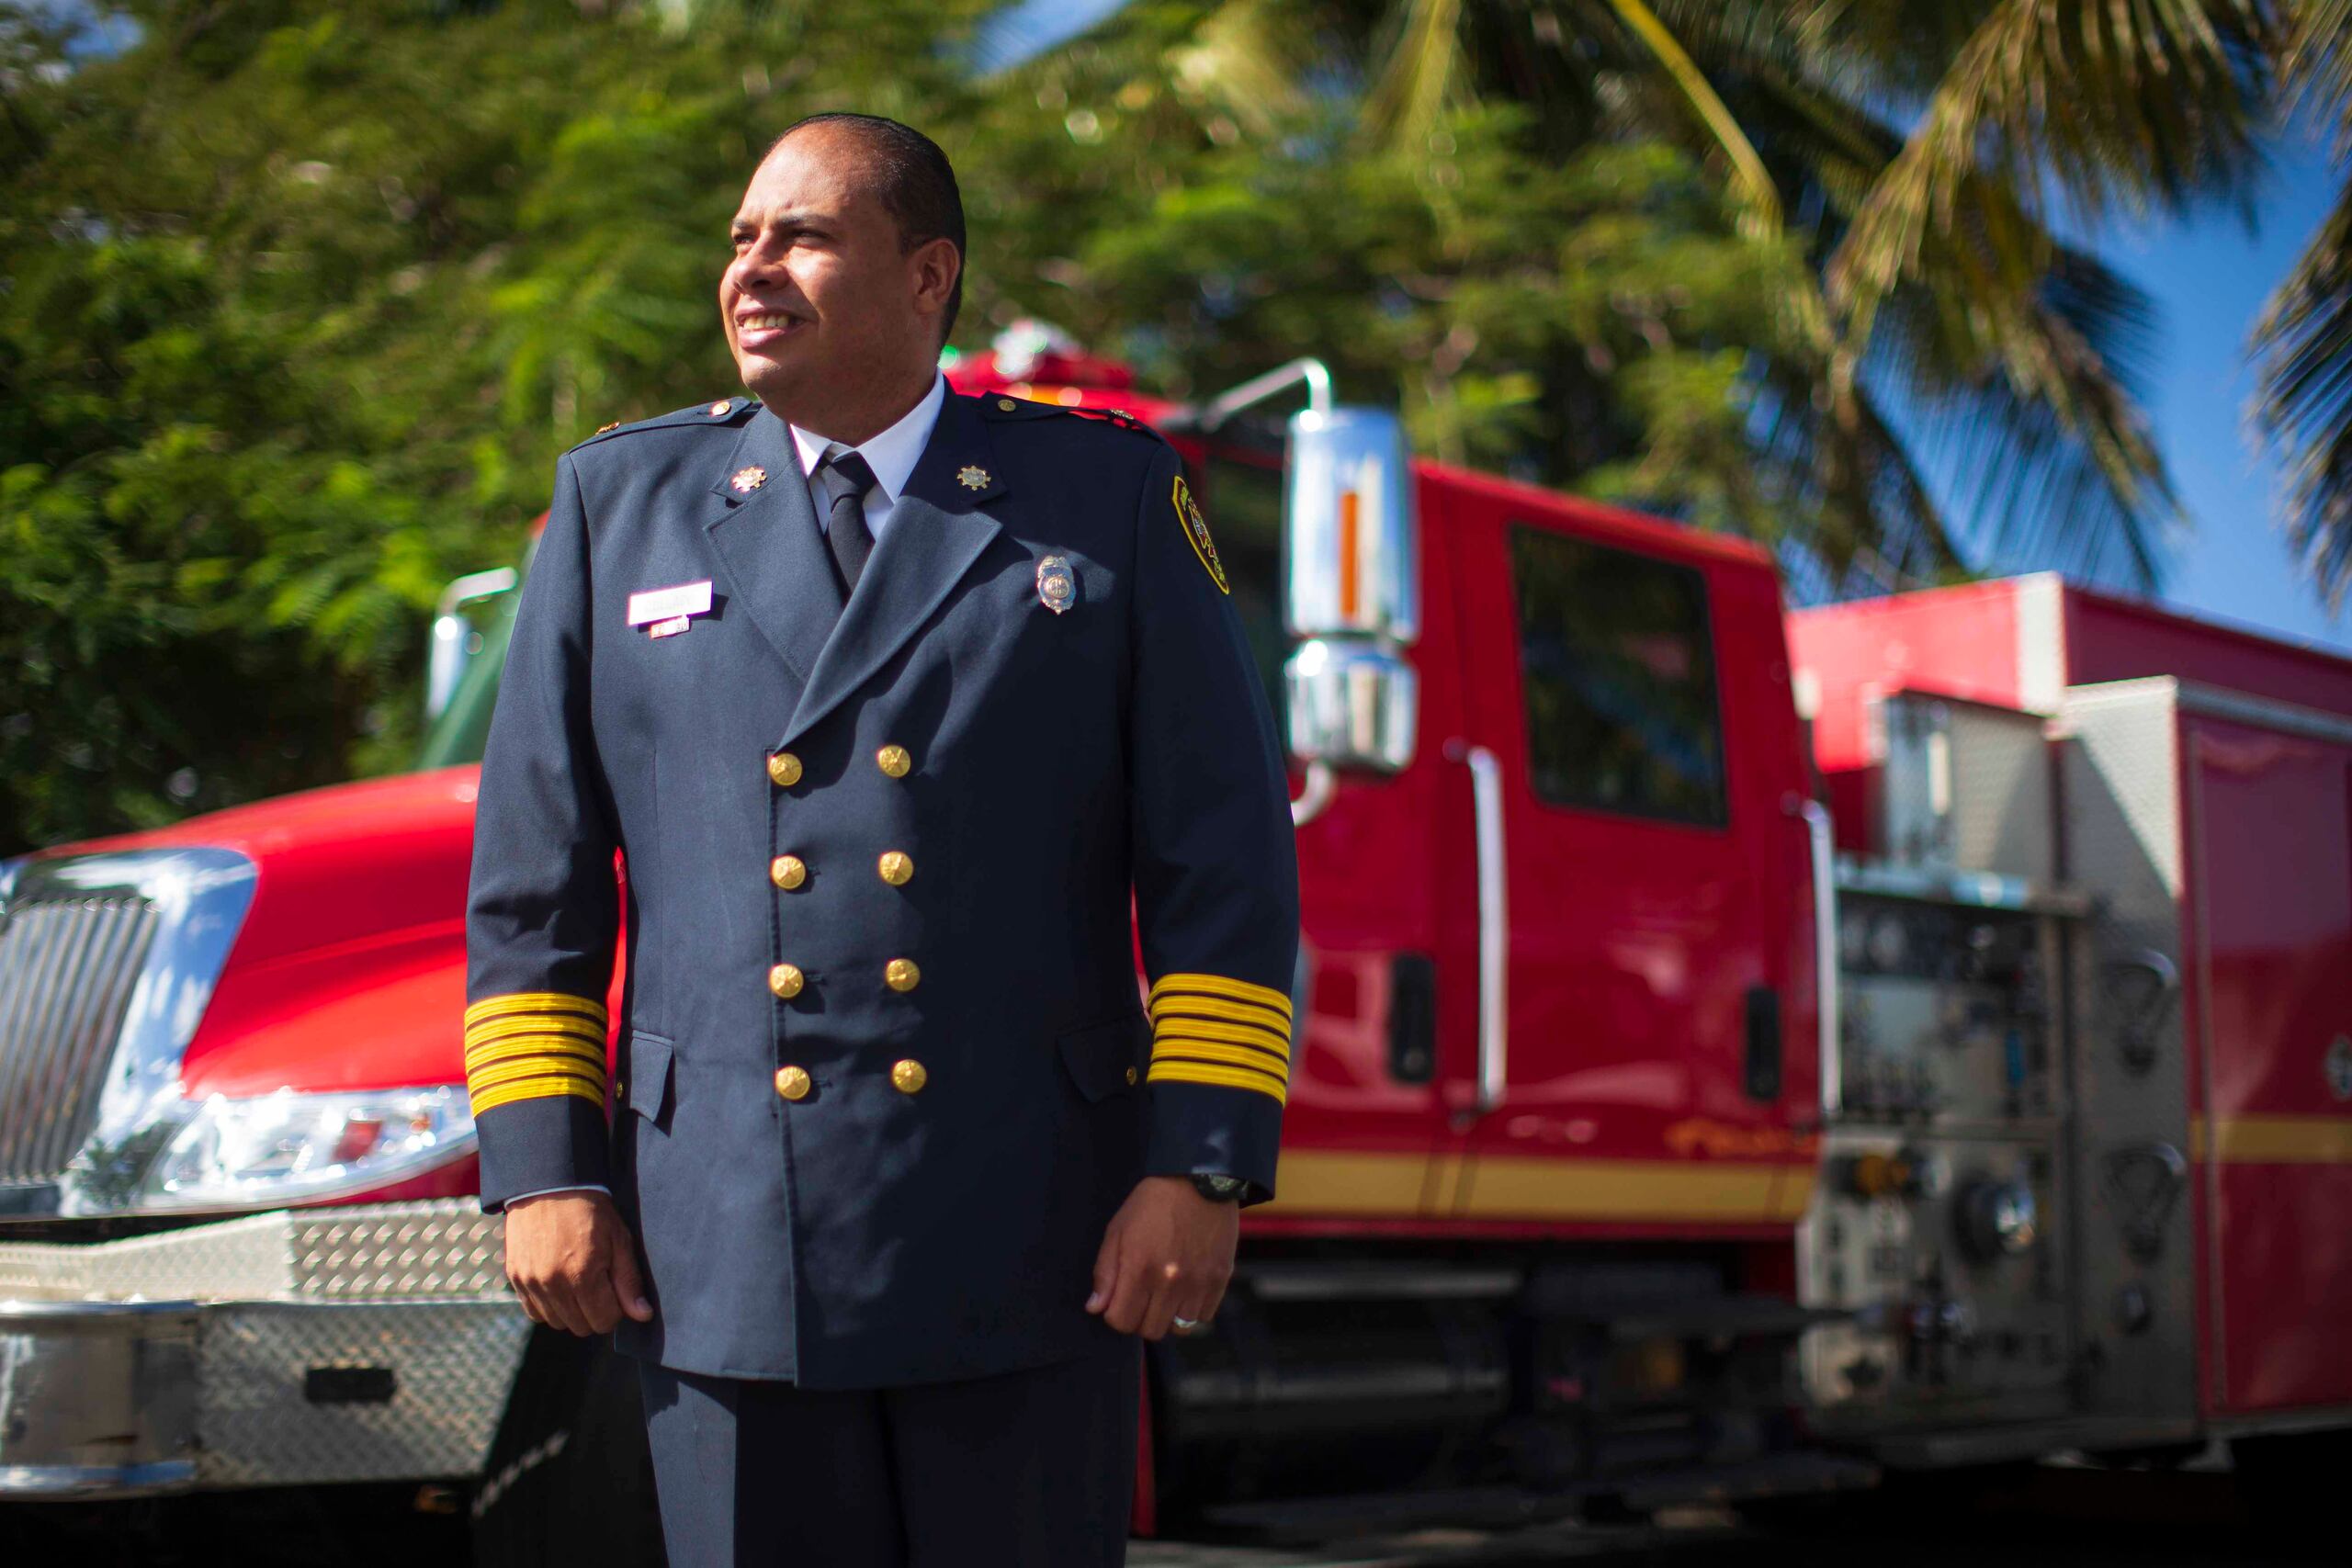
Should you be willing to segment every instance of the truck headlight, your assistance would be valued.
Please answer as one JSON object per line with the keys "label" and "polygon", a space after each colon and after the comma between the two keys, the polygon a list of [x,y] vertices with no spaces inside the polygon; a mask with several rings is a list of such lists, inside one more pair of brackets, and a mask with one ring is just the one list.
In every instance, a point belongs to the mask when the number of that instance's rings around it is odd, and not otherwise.
{"label": "truck headlight", "polygon": [[473,1152],[477,1140],[468,1096],[460,1087],[440,1086],[344,1093],[307,1094],[286,1089],[257,1098],[233,1099],[217,1095],[190,1104],[186,1120],[148,1168],[135,1206],[145,1210],[256,1209],[369,1190],[419,1175]]}

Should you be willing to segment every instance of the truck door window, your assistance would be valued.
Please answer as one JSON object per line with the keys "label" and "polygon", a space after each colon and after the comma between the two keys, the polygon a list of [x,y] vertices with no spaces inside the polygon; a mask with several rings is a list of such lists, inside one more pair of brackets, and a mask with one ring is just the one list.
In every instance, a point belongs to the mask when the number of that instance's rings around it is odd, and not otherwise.
{"label": "truck door window", "polygon": [[1725,821],[1723,747],[1704,579],[1699,570],[1524,525],[1510,528],[1510,551],[1520,635],[1532,788],[1546,803],[1718,827]]}
{"label": "truck door window", "polygon": [[1267,693],[1279,739],[1287,750],[1287,716],[1283,668],[1290,648],[1283,630],[1280,577],[1283,487],[1280,467],[1224,453],[1211,453],[1203,472],[1193,476],[1231,588],[1231,596]]}

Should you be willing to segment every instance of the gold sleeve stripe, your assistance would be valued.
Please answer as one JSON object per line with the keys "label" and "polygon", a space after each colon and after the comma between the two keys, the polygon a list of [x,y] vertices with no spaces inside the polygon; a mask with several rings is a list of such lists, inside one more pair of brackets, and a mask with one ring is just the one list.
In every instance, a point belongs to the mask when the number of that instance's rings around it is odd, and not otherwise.
{"label": "gold sleeve stripe", "polygon": [[600,999],[557,992],[523,992],[486,998],[467,1006],[464,1015],[464,1056],[470,1105],[476,1116],[496,1107],[530,1100],[576,1096],[602,1106],[605,1099],[607,1010]]}
{"label": "gold sleeve stripe", "polygon": [[601,1105],[605,1100],[605,1079],[584,1072],[559,1072],[542,1067],[535,1072],[502,1072],[466,1084],[466,1092],[478,1105],[485,1100],[503,1106],[505,1100],[527,1100],[535,1096],[556,1096],[560,1093],[571,1093]]}
{"label": "gold sleeve stripe", "polygon": [[466,1025],[464,1032],[470,1038],[521,1028],[546,1027],[564,1028],[600,1035],[605,1032],[605,1021],[603,1018],[565,1010],[515,1010],[475,1019]]}
{"label": "gold sleeve stripe", "polygon": [[1287,1077],[1287,1064],[1259,1047],[1227,1043],[1212,1041],[1186,1039],[1155,1045],[1153,1060],[1172,1059],[1211,1059],[1233,1065],[1248,1066],[1284,1081]]}
{"label": "gold sleeve stripe", "polygon": [[1286,1100],[1283,1083],[1253,1069],[1164,1058],[1153,1062],[1147,1076],[1148,1082],[1187,1082],[1248,1089],[1267,1094],[1280,1105]]}
{"label": "gold sleeve stripe", "polygon": [[563,1013],[587,1018],[601,1026],[606,1021],[606,1009],[601,1001],[565,993],[516,993],[483,998],[467,1007],[463,1019],[469,1031],[480,1021],[517,1013]]}
{"label": "gold sleeve stripe", "polygon": [[1149,1003],[1148,1010],[1154,1019],[1176,1015],[1209,1017],[1255,1024],[1287,1036],[1291,1020],[1272,1009],[1199,995],[1170,992]]}
{"label": "gold sleeve stripe", "polygon": [[1292,1017],[1291,1000],[1284,993],[1264,986],[1210,974],[1181,972],[1162,976],[1151,986],[1148,1000],[1154,1002],[1170,993],[1192,993],[1256,1004],[1278,1011],[1285,1021]]}
{"label": "gold sleeve stripe", "polygon": [[466,1063],[467,1084],[486,1084],[504,1077],[514,1077],[519,1072],[577,1072],[598,1080],[605,1077],[605,1059],[600,1055],[574,1055],[556,1051],[536,1051],[528,1055],[506,1055],[480,1063]]}
{"label": "gold sleeve stripe", "polygon": [[605,1036],[582,1037],[579,1034],[552,1034],[547,1030],[534,1030],[531,1034],[507,1034],[500,1039],[480,1039],[465,1047],[467,1063],[491,1063],[503,1055],[533,1055],[540,1051],[570,1051],[571,1055],[582,1055],[605,1061]]}
{"label": "gold sleeve stripe", "polygon": [[516,1041],[558,1040],[575,1042],[583,1048],[603,1053],[606,1035],[602,1028],[556,1021],[519,1021],[474,1031],[465,1036],[465,1047],[469,1054],[509,1050]]}
{"label": "gold sleeve stripe", "polygon": [[1284,1063],[1290,1058],[1287,1042],[1255,1029],[1211,1021],[1178,1020],[1165,1022],[1154,1033],[1155,1049],[1159,1043],[1177,1039],[1206,1040],[1225,1042],[1255,1049]]}
{"label": "gold sleeve stripe", "polygon": [[601,1085],[569,1076],[560,1077],[531,1080],[496,1087],[470,1094],[471,1113],[478,1119],[489,1110],[508,1104],[534,1099],[575,1096],[587,1100],[601,1107],[605,1098]]}

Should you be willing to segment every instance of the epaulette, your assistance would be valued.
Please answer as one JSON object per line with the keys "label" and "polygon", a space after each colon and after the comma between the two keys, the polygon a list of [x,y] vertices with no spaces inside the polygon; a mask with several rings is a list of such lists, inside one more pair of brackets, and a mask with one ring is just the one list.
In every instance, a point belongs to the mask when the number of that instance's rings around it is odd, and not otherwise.
{"label": "epaulette", "polygon": [[574,450],[614,437],[651,429],[685,425],[735,428],[762,406],[756,398],[738,395],[639,421],[627,423],[616,422],[599,427],[595,433],[575,446]]}
{"label": "epaulette", "polygon": [[1092,422],[1126,429],[1163,442],[1168,439],[1150,424],[1123,410],[1090,406],[1069,405],[1016,398],[1001,393],[989,393],[981,397],[983,417],[998,420],[1024,420],[1057,414],[1079,416]]}

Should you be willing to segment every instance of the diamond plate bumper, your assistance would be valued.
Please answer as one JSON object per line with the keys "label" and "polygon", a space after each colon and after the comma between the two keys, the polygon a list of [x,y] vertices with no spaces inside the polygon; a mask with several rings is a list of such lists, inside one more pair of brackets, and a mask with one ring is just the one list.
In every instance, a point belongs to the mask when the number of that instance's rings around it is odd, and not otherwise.
{"label": "diamond plate bumper", "polygon": [[504,1285],[501,1223],[463,1200],[275,1213],[100,1245],[0,1243],[0,1498],[117,1496],[224,1487],[468,1476],[481,1470],[531,1327]]}

